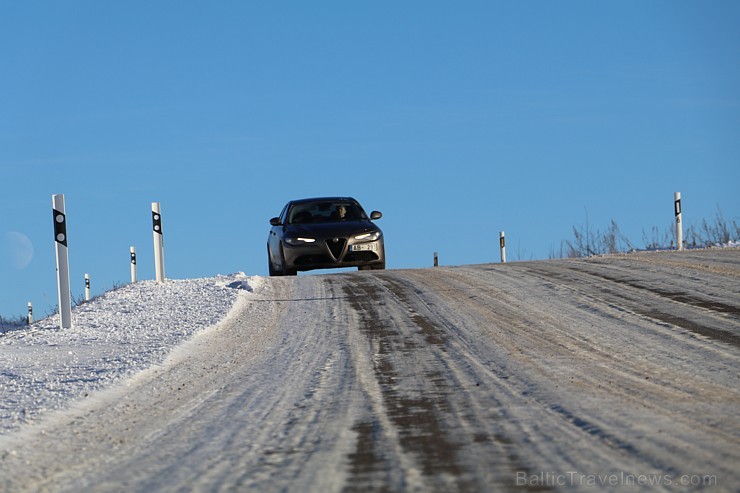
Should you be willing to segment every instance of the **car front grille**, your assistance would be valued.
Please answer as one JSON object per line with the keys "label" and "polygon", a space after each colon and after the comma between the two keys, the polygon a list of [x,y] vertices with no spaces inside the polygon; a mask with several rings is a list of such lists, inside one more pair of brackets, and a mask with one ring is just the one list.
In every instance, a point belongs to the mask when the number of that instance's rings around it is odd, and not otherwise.
{"label": "car front grille", "polygon": [[331,239],[327,239],[326,242],[327,246],[334,258],[334,259],[339,260],[346,244],[347,240],[343,238],[335,238]]}
{"label": "car front grille", "polygon": [[299,266],[326,265],[335,262],[333,258],[329,255],[306,255],[297,257],[294,261],[294,265]]}
{"label": "car front grille", "polygon": [[376,253],[369,251],[362,251],[360,252],[349,252],[344,256],[343,262],[370,262],[380,259]]}

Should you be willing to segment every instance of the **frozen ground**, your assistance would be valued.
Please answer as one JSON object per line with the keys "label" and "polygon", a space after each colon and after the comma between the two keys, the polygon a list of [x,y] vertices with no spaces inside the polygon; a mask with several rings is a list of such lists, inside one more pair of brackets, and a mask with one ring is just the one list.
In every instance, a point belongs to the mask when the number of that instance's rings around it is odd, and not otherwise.
{"label": "frozen ground", "polygon": [[0,491],[490,491],[511,490],[737,491],[740,472],[740,249],[644,253],[598,258],[279,278],[251,278],[240,274],[212,279],[131,285],[76,309],[74,330],[61,331],[45,322],[0,336]]}

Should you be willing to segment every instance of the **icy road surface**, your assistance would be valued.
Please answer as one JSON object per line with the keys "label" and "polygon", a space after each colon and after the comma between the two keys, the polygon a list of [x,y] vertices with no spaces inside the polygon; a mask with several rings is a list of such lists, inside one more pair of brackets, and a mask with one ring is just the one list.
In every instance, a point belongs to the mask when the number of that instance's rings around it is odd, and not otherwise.
{"label": "icy road surface", "polygon": [[[599,258],[265,279],[240,282],[248,289],[226,291],[224,279],[209,288],[214,302],[233,306],[222,321],[193,335],[157,364],[79,399],[70,407],[46,412],[0,436],[0,491],[429,491],[574,490],[738,491],[740,471],[740,249],[695,252],[639,254]],[[20,338],[0,347],[1,355],[27,352]],[[34,353],[57,350],[53,339],[64,335],[47,329],[48,348],[34,346]]]}

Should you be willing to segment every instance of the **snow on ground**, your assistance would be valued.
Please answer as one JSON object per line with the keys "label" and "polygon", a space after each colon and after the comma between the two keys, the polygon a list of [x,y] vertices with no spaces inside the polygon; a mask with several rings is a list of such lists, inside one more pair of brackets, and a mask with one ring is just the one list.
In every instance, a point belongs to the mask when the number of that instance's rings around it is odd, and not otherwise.
{"label": "snow on ground", "polygon": [[240,292],[251,292],[262,284],[261,278],[238,273],[214,278],[186,280],[169,280],[160,286],[153,281],[142,281],[105,294],[73,309],[73,328],[60,330],[58,316],[52,316],[19,329],[0,334],[0,434],[5,434],[36,418],[45,411],[62,408],[71,400],[86,396],[93,391],[106,387],[153,365],[160,364],[171,350],[204,328],[214,325],[228,314]]}

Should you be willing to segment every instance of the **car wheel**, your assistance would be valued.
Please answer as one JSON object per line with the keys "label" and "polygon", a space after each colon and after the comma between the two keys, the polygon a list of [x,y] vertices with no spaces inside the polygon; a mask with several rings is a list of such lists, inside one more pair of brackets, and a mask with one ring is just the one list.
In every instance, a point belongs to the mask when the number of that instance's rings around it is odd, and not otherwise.
{"label": "car wheel", "polygon": [[280,275],[287,276],[296,276],[297,274],[297,269],[289,269],[286,265],[286,263],[283,248],[281,244],[280,250],[281,258],[282,270]]}
{"label": "car wheel", "polygon": [[268,266],[269,276],[278,276],[282,275],[281,271],[277,270],[271,261],[269,247],[268,245]]}
{"label": "car wheel", "polygon": [[385,268],[385,262],[384,262],[380,264],[368,265],[364,265],[358,266],[358,270],[362,271],[369,270],[384,270]]}

